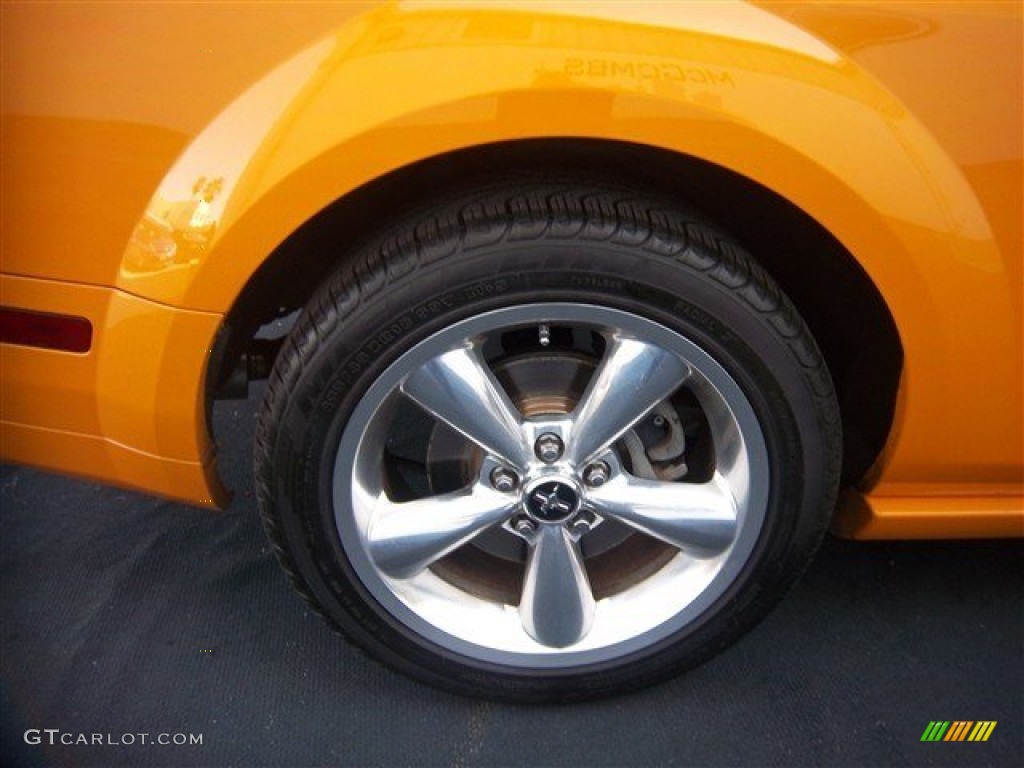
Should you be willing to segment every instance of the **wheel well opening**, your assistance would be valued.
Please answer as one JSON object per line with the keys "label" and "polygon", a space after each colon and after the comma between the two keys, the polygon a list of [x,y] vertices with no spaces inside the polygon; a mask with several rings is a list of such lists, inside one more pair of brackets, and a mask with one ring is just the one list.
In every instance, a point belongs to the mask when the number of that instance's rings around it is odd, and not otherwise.
{"label": "wheel well opening", "polygon": [[832,373],[842,415],[844,438],[843,484],[858,484],[881,453],[892,423],[904,355],[896,326],[880,293],[852,255],[817,222],[782,197],[744,177],[702,160],[651,147],[598,140],[544,139],[479,146],[428,159],[390,173],[346,195],[311,218],[276,249],[249,280],[227,316],[214,353],[207,382],[207,413],[232,380],[239,381],[239,362],[254,354],[258,360],[247,364],[248,378],[265,376],[277,345],[256,338],[259,329],[301,308],[324,279],[388,221],[448,190],[511,173],[574,174],[610,179],[676,200],[708,217],[741,242],[783,288],[812,330]]}

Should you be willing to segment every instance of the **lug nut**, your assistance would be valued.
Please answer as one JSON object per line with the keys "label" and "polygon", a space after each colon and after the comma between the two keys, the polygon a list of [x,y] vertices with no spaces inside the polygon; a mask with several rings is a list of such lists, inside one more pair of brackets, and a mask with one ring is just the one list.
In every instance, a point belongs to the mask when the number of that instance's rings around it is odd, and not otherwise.
{"label": "lug nut", "polygon": [[556,435],[552,433],[545,433],[538,438],[535,444],[535,452],[538,458],[545,463],[549,464],[555,462],[561,457],[564,447],[562,440]]}
{"label": "lug nut", "polygon": [[499,467],[492,471],[490,477],[492,487],[499,492],[507,493],[515,490],[519,482],[519,478],[515,472],[507,468]]}
{"label": "lug nut", "polygon": [[610,468],[605,462],[597,462],[590,465],[584,470],[583,477],[584,482],[587,486],[596,488],[605,484],[610,476]]}
{"label": "lug nut", "polygon": [[533,533],[536,528],[536,524],[531,520],[525,516],[521,516],[516,519],[513,524],[514,529],[521,535],[527,536]]}
{"label": "lug nut", "polygon": [[592,513],[585,509],[580,511],[570,524],[570,530],[579,537],[593,529],[596,518]]}

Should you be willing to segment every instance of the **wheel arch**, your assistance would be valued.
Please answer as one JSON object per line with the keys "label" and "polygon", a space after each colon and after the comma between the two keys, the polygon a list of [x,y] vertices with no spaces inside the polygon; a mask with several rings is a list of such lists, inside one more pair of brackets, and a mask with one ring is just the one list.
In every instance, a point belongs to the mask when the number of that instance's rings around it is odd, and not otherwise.
{"label": "wheel arch", "polygon": [[[132,269],[133,245],[128,247],[116,280],[117,288],[172,306],[230,315],[228,328],[254,313],[231,309],[259,305],[252,297],[283,287],[297,293],[323,263],[295,243],[318,246],[320,217],[351,211],[333,228],[349,241],[374,213],[374,194],[387,206],[407,202],[406,189],[382,194],[389,185],[413,187],[413,173],[456,184],[482,171],[498,172],[505,156],[533,164],[563,162],[550,148],[577,145],[598,167],[621,148],[648,148],[654,161],[709,182],[703,190],[656,169],[614,168],[693,202],[744,240],[772,238],[774,254],[760,256],[811,322],[822,346],[850,353],[829,353],[837,378],[849,378],[844,412],[881,413],[869,426],[848,429],[846,482],[857,482],[886,443],[879,475],[903,494],[955,469],[968,479],[1006,474],[995,458],[1014,432],[993,413],[979,420],[964,412],[933,418],[973,385],[960,371],[988,359],[1007,334],[979,346],[984,330],[1013,316],[1012,300],[1000,279],[1004,267],[985,216],[959,169],[904,105],[851,59],[752,5],[678,13],[667,24],[630,16],[635,10],[594,13],[439,4],[429,9],[389,6],[359,19],[256,85],[192,143],[153,200],[158,210],[172,192],[196,199],[195,173],[238,132],[244,145],[234,177],[229,173],[202,231],[185,233],[202,241],[182,263],[151,271]],[[948,431],[999,433],[974,467],[965,467]],[[809,261],[821,262],[817,277],[868,289],[844,291],[845,301],[829,306],[814,283],[799,279]],[[777,219],[790,222],[789,232],[741,217],[735,194],[748,194]],[[964,290],[988,296],[987,316],[956,317],[947,310]],[[221,340],[209,365],[214,382],[239,345]],[[903,352],[913,396],[894,412]],[[1011,381],[1020,374],[1003,361],[992,374]],[[808,250],[790,232],[817,244],[814,258],[790,255]],[[871,355],[853,353],[866,336]],[[432,195],[437,186],[425,182],[418,189]],[[459,162],[476,157],[478,165],[468,169]],[[878,339],[868,326],[887,328]]]}
{"label": "wheel arch", "polygon": [[489,144],[448,153],[401,168],[355,190],[316,214],[277,247],[251,276],[226,316],[218,354],[208,370],[208,398],[223,385],[259,326],[301,308],[324,279],[365,239],[374,235],[393,216],[443,192],[455,191],[507,174],[535,174],[539,176],[580,176],[625,184],[675,200],[702,213],[740,240],[789,295],[815,335],[833,375],[844,420],[844,482],[856,484],[879,456],[892,426],[903,356],[898,330],[881,293],[853,256],[815,220],[776,193],[740,175],[699,159],[649,146],[612,141],[569,139],[539,139]]}

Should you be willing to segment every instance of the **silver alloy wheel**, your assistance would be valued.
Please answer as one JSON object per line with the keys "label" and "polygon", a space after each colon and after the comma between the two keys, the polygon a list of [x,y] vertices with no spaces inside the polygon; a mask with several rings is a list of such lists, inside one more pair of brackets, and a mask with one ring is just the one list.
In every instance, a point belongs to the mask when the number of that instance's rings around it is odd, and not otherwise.
{"label": "silver alloy wheel", "polygon": [[[630,312],[584,304],[543,302],[482,313],[437,332],[403,354],[371,385],[346,424],[335,459],[332,490],[335,518],[341,543],[360,581],[384,610],[413,632],[446,649],[478,660],[522,668],[565,668],[617,659],[658,642],[691,624],[727,590],[750,556],[762,527],[769,494],[769,466],[763,433],[749,401],[727,371],[697,345],[661,324]],[[555,326],[587,330],[603,338],[603,354],[581,396],[568,412],[523,416],[483,356],[488,338],[519,329],[540,328],[541,343]],[[402,500],[389,496],[383,463],[387,446],[403,407],[411,402],[474,446],[479,457],[464,487]],[[703,482],[651,480],[632,473],[619,446],[637,424],[682,387],[690,391],[704,413],[713,446],[713,473]],[[610,593],[594,595],[581,542],[608,521],[668,546],[669,556]],[[438,565],[452,553],[495,533],[520,539],[525,553],[518,605],[444,576]],[[546,459],[542,461],[537,450],[543,437]],[[552,435],[565,447],[553,450]]]}

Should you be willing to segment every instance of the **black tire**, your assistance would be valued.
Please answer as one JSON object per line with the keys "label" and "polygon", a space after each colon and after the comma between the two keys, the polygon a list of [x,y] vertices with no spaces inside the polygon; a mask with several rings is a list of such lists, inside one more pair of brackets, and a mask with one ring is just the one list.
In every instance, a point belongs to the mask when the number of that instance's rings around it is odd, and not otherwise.
{"label": "black tire", "polygon": [[[733,240],[679,204],[591,181],[522,179],[472,190],[389,223],[383,235],[353,252],[306,306],[274,365],[258,425],[255,462],[260,509],[270,542],[297,589],[329,623],[378,659],[414,677],[457,692],[514,701],[566,701],[611,694],[655,683],[710,658],[733,642],[768,612],[805,568],[823,537],[834,505],[841,462],[840,418],[829,374],[811,334],[781,290]],[[762,521],[748,554],[711,604],[669,634],[615,656],[569,667],[516,665],[463,653],[458,646],[425,636],[369,588],[353,558],[358,542],[342,541],[333,498],[335,461],[347,423],[372,385],[405,352],[453,324],[493,310],[540,302],[595,305],[652,321],[695,344],[732,377],[749,403],[764,438],[769,481]]]}

